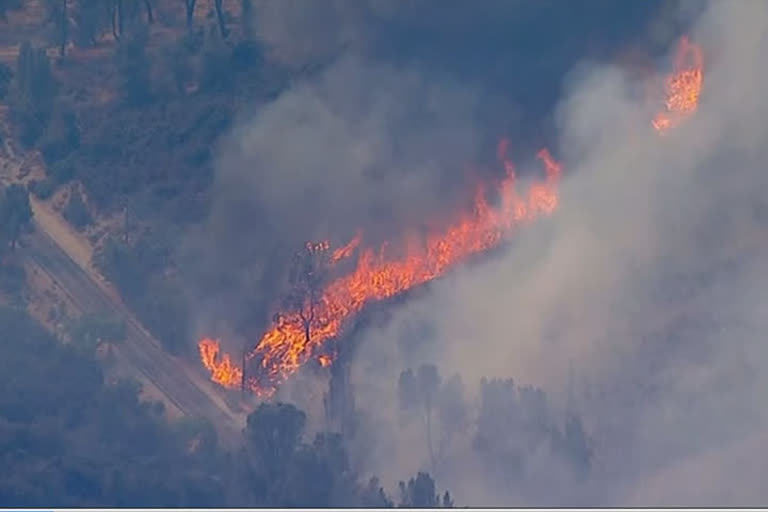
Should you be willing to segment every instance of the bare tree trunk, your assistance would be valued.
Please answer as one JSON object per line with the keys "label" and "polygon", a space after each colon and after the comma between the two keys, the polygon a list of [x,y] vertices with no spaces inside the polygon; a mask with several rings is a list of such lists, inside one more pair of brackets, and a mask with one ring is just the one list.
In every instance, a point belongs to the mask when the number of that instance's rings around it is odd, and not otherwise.
{"label": "bare tree trunk", "polygon": [[246,381],[247,383],[246,374],[246,359],[247,345],[244,344],[242,354],[242,361],[241,366],[242,370],[241,375],[241,394],[244,399],[246,395]]}
{"label": "bare tree trunk", "polygon": [[425,404],[426,422],[426,429],[428,450],[429,454],[432,472],[433,478],[436,473],[436,462],[433,448],[431,428],[431,423],[432,409],[431,404]]}
{"label": "bare tree trunk", "polygon": [[112,30],[113,36],[116,41],[120,40],[122,33],[122,0],[115,0],[112,8],[111,23]]}
{"label": "bare tree trunk", "polygon": [[68,38],[68,0],[62,0],[61,19],[60,21],[61,25],[61,36],[59,52],[60,56],[64,58],[66,51],[66,46]]}
{"label": "bare tree trunk", "polygon": [[245,39],[249,40],[253,39],[253,24],[254,26],[253,17],[253,5],[252,0],[241,0],[241,13],[240,17],[242,26],[242,31]]}
{"label": "bare tree trunk", "polygon": [[184,0],[186,9],[186,17],[187,27],[191,29],[193,24],[193,19],[194,11],[196,0]]}
{"label": "bare tree trunk", "polygon": [[145,11],[146,9],[148,23],[151,24],[154,22],[153,9],[152,10],[151,0],[145,0]]}
{"label": "bare tree trunk", "polygon": [[124,33],[124,19],[123,0],[117,0],[118,23],[119,30],[121,37]]}
{"label": "bare tree trunk", "polygon": [[226,22],[224,17],[223,0],[215,0],[215,6],[217,17],[219,27],[222,38],[227,38],[228,34],[228,30],[226,26]]}
{"label": "bare tree trunk", "polygon": [[315,303],[314,293],[310,292],[309,303],[309,314],[305,315],[303,307],[299,315],[302,321],[305,333],[305,341],[308,345],[311,338],[311,324],[314,319],[314,301]]}
{"label": "bare tree trunk", "polygon": [[331,422],[331,414],[329,402],[329,392],[323,394],[323,408],[324,412],[325,430],[329,433],[331,430],[330,426]]}

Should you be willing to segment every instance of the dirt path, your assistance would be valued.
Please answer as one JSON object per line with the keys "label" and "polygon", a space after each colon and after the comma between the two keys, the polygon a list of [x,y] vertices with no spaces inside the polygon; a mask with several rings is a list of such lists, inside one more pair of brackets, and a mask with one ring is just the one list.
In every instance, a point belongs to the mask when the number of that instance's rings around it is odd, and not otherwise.
{"label": "dirt path", "polygon": [[[118,292],[94,267],[91,259],[93,252],[89,242],[86,237],[77,232],[57,213],[46,203],[30,196],[30,201],[34,215],[36,227],[49,236],[70,259],[76,264],[101,291],[108,299],[116,310],[138,331],[159,350],[164,351],[161,345],[141,324],[131,311],[123,302]],[[175,363],[197,387],[207,395],[220,408],[226,412],[231,413],[230,409],[218,393],[212,388],[212,384],[199,373],[190,368],[186,361],[176,359]]]}
{"label": "dirt path", "polygon": [[[155,400],[162,400],[171,414],[202,414],[224,426],[225,430],[238,432],[245,422],[245,413],[233,411],[222,394],[193,363],[168,354],[123,302],[117,291],[92,264],[93,248],[87,237],[75,230],[53,207],[51,200],[43,201],[30,196],[36,231],[28,240],[31,245],[24,249],[25,265],[35,278],[31,285],[38,288],[39,300],[51,302],[49,287],[56,289],[57,300],[68,305],[70,313],[105,311],[119,315],[128,324],[130,340],[117,351],[127,367],[134,367],[136,376],[145,384],[145,391]],[[0,104],[0,185],[25,184],[31,179],[42,179],[46,175],[43,163],[36,153],[21,150],[10,135],[7,117],[7,106]],[[39,0],[30,0],[22,9],[10,12],[6,21],[0,21],[0,61],[13,66],[17,58],[21,40],[30,40],[38,45],[45,42],[38,37],[44,8]],[[102,43],[93,48],[71,48],[67,57],[77,60],[103,57],[115,49],[112,34],[106,34]],[[152,26],[155,40],[172,35],[175,30],[158,23]],[[207,1],[198,1],[195,17],[199,19],[205,17]],[[53,60],[59,57],[57,49],[48,47],[47,53]],[[50,312],[43,308],[35,314],[43,321]],[[162,6],[177,10],[181,3],[175,2]],[[180,30],[186,30],[182,22]]]}
{"label": "dirt path", "polygon": [[[59,333],[63,328],[61,316],[72,318],[86,313],[66,290],[62,288],[57,279],[49,271],[34,260],[30,259],[24,265],[29,284],[28,312],[52,332]],[[115,364],[109,365],[110,373],[119,376],[128,376],[139,381],[142,387],[140,396],[143,401],[160,402],[164,404],[166,417],[171,420],[179,419],[185,414],[179,406],[167,399],[165,395],[152,381],[142,374],[132,369],[129,363],[119,350],[115,350]]]}
{"label": "dirt path", "polygon": [[185,361],[168,354],[123,305],[106,295],[102,283],[95,282],[48,234],[41,225],[35,222],[36,231],[25,238],[19,253],[44,270],[60,289],[65,291],[69,300],[80,311],[124,318],[128,329],[126,341],[117,348],[117,353],[125,363],[162,393],[167,407],[175,408],[187,415],[202,416],[211,420],[223,438],[234,439],[241,428],[245,418],[231,410],[224,401],[210,386],[201,386],[198,379],[185,368]]}
{"label": "dirt path", "polygon": [[[167,353],[160,344],[141,324],[130,309],[124,304],[118,292],[97,270],[92,263],[93,250],[88,239],[76,231],[52,207],[50,202],[30,197],[35,233],[25,238],[21,252],[38,281],[53,285],[79,313],[103,313],[119,316],[126,321],[128,328],[128,339],[117,351],[120,360],[145,386],[145,396],[164,402],[170,416],[185,414],[205,416],[215,423],[223,439],[234,440],[245,422],[245,414],[233,411],[222,395],[197,368],[192,368],[190,362]],[[38,155],[22,152],[9,135],[9,131],[5,125],[3,143],[0,149],[0,183],[7,186],[13,183],[25,184],[31,177],[41,178],[45,173]],[[5,124],[0,114],[0,128]]]}

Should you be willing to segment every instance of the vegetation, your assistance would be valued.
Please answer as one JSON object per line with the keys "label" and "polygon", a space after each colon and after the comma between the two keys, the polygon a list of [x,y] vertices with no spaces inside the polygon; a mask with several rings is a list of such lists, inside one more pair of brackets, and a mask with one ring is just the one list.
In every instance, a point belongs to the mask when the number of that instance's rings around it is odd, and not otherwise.
{"label": "vegetation", "polygon": [[4,342],[0,346],[0,376],[3,392],[0,397],[0,454],[2,473],[0,480],[0,501],[9,506],[38,507],[56,504],[60,506],[135,506],[147,503],[174,505],[185,503],[189,506],[217,502],[217,482],[194,461],[194,455],[187,452],[179,435],[167,427],[157,408],[138,399],[138,385],[128,381],[106,384],[98,362],[92,357],[60,344],[22,312],[2,308],[0,312],[0,328]]}
{"label": "vegetation", "polygon": [[27,191],[22,185],[14,184],[6,188],[0,196],[0,256],[9,249],[11,250],[15,249],[22,234],[31,229],[32,212]]}
{"label": "vegetation", "polygon": [[0,63],[0,100],[2,100],[7,96],[11,81],[13,76],[13,72],[11,68],[7,64]]}
{"label": "vegetation", "polygon": [[[253,507],[264,506],[327,507],[454,507],[452,495],[435,484],[457,440],[464,439],[502,489],[519,482],[543,452],[579,477],[589,474],[593,460],[591,444],[580,417],[570,411],[565,417],[555,412],[542,390],[518,386],[511,380],[484,380],[476,407],[468,405],[459,376],[444,377],[434,364],[403,370],[397,383],[400,420],[423,436],[424,470],[398,484],[396,497],[387,493],[382,483],[353,464],[350,445],[364,442],[364,422],[355,409],[344,362],[332,365],[328,414],[344,426],[336,432],[329,426],[310,437],[306,413],[289,403],[263,403],[248,415],[246,427],[233,445],[221,443],[214,425],[199,417],[168,421],[160,404],[141,401],[139,383],[117,378],[98,356],[118,354],[127,340],[127,326],[119,319],[87,313],[68,322],[61,344],[21,310],[0,306],[0,504],[25,507]],[[33,223],[28,193],[44,200],[71,192],[60,213],[76,228],[98,237],[92,262],[119,291],[122,299],[170,353],[193,356],[194,310],[190,304],[180,249],[210,216],[215,156],[226,151],[219,143],[242,111],[263,106],[289,87],[332,62],[338,55],[288,65],[279,61],[269,43],[259,38],[256,1],[239,0],[240,18],[233,17],[235,0],[216,0],[207,19],[201,19],[197,0],[44,0],[38,35],[19,31],[20,50],[14,66],[0,65],[0,100],[7,104],[14,137],[27,149],[39,151],[45,165],[44,177],[6,187],[0,197],[0,289],[4,298],[21,296],[27,279],[22,264],[9,258]],[[531,7],[522,8],[512,27],[495,20],[477,36],[447,31],[459,10],[445,9],[447,23],[427,25],[393,11],[391,19],[373,14],[372,35],[353,50],[399,67],[421,63],[444,74],[477,77],[491,93],[502,90],[540,114],[556,88],[565,56],[593,43],[583,33],[598,24],[623,35],[625,27],[586,13],[580,7],[559,7],[533,31]],[[211,272],[200,287],[233,287],[242,280],[255,289],[232,316],[237,333],[251,338],[267,315],[261,288],[287,280],[291,286],[284,305],[301,313],[307,343],[329,255],[309,247],[291,260],[284,247],[257,240],[263,262],[233,257],[224,268],[207,269],[208,261],[192,265],[195,273]],[[259,226],[279,238],[257,206],[243,224],[248,229]],[[516,37],[496,58],[476,49],[497,43],[505,33]],[[22,5],[22,0],[0,0],[0,20]],[[522,52],[536,36],[546,40],[540,53]],[[582,33],[572,27],[573,8],[586,20]],[[239,253],[244,241],[240,231],[234,247],[220,247],[221,253]],[[540,73],[519,73],[529,58]],[[562,33],[568,44],[552,45],[552,33]]]}
{"label": "vegetation", "polygon": [[8,101],[11,108],[11,117],[18,132],[20,141],[27,146],[33,145],[43,134],[47,126],[54,107],[58,86],[53,76],[49,59],[44,48],[36,48],[25,42],[20,49],[15,72],[8,95]]}
{"label": "vegetation", "polygon": [[0,20],[5,20],[7,16],[8,11],[20,8],[23,0],[0,0]]}
{"label": "vegetation", "polygon": [[[0,345],[0,464],[0,503],[13,507],[115,507],[164,506],[168,507],[275,506],[392,506],[375,478],[362,485],[350,466],[340,434],[319,432],[311,443],[305,442],[305,414],[291,404],[263,404],[248,416],[241,447],[233,454],[220,445],[213,425],[199,418],[187,418],[168,424],[163,415],[163,406],[139,400],[140,385],[127,379],[109,383],[94,355],[95,345],[124,339],[124,326],[111,319],[89,316],[75,321],[70,329],[71,344],[61,345],[23,312],[0,307],[0,335],[5,342]],[[408,487],[435,489],[432,478],[421,474]],[[421,494],[414,490],[407,498],[418,507]]]}
{"label": "vegetation", "polygon": [[66,206],[62,212],[65,219],[78,229],[82,229],[88,225],[91,224],[92,220],[90,213],[87,208],[79,191],[75,190],[70,196]]}
{"label": "vegetation", "polygon": [[69,327],[69,340],[73,347],[88,354],[94,355],[99,348],[122,344],[126,338],[126,326],[124,322],[118,319],[106,318],[96,315],[86,315],[72,321]]}

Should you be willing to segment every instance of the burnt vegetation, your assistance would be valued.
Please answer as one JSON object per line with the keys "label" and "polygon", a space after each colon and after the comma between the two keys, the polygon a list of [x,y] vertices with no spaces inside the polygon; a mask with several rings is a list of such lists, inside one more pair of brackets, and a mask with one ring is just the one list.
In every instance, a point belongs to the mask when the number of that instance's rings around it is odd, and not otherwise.
{"label": "burnt vegetation", "polygon": [[[510,380],[483,380],[478,411],[468,403],[460,376],[444,378],[433,364],[404,370],[392,387],[398,389],[400,420],[423,431],[424,471],[400,482],[382,482],[359,467],[348,446],[363,439],[365,419],[355,408],[348,376],[356,344],[337,349],[325,408],[331,428],[310,435],[306,414],[291,403],[263,403],[251,412],[235,448],[219,441],[215,427],[203,418],[167,419],[163,405],[141,396],[141,383],[125,377],[113,378],[108,361],[126,340],[122,320],[86,314],[69,320],[62,341],[52,336],[23,310],[24,267],[12,257],[20,240],[32,227],[28,191],[42,201],[68,190],[62,216],[76,229],[96,239],[93,263],[118,289],[123,300],[169,352],[194,359],[194,308],[182,278],[190,271],[210,277],[219,288],[234,287],[240,279],[255,285],[231,320],[239,333],[251,340],[269,318],[263,290],[287,276],[289,290],[282,305],[300,313],[309,342],[329,254],[310,245],[291,261],[286,255],[296,247],[274,235],[268,220],[254,216],[243,221],[267,241],[243,241],[252,233],[240,232],[236,246],[220,248],[222,252],[240,253],[241,260],[214,270],[179,258],[186,239],[210,217],[214,162],[221,138],[231,130],[238,113],[265,106],[292,84],[309,78],[338,55],[291,67],[270,58],[270,49],[256,31],[254,2],[247,0],[42,0],[42,16],[31,30],[14,29],[6,19],[25,10],[24,0],[0,0],[0,42],[20,45],[14,62],[0,63],[0,101],[7,106],[10,134],[26,151],[38,151],[46,165],[44,177],[5,188],[0,198],[0,288],[6,305],[0,309],[0,505],[23,507],[208,507],[243,506],[454,507],[454,497],[440,485],[453,444],[462,436],[471,438],[473,450],[491,467],[501,489],[522,484],[528,462],[545,451],[575,475],[588,475],[592,464],[592,444],[577,414],[557,415],[542,390],[518,386]],[[584,50],[583,35],[602,26],[604,43],[613,44],[623,32],[639,28],[654,8],[641,6],[625,23],[606,22],[616,11],[578,6],[540,7],[558,15],[541,18],[536,7],[522,7],[507,22],[459,39],[446,28],[463,15],[455,2],[427,26],[409,16],[377,20],[375,34],[354,50],[371,57],[394,63],[416,62],[444,73],[476,76],[489,91],[507,93],[532,106],[526,115],[537,116],[551,107],[557,84],[574,55]],[[504,33],[522,34],[499,55],[491,55],[488,46]],[[514,71],[527,64],[540,70],[534,82]],[[540,43],[541,54],[526,54],[518,49]],[[557,31],[564,39],[544,44]]]}

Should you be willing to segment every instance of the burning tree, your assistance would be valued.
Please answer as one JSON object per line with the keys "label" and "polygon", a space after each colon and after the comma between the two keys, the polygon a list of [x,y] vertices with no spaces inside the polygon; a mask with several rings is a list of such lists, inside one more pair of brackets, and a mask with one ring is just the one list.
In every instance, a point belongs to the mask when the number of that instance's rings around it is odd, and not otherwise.
{"label": "burning tree", "polygon": [[[297,312],[301,321],[304,332],[305,341],[308,345],[312,335],[311,331],[322,296],[323,288],[326,282],[330,260],[329,253],[329,244],[325,242],[315,243],[307,242],[303,250],[297,252],[290,267],[288,276],[289,290],[282,302],[282,309]],[[276,313],[274,321],[279,325],[281,320],[280,313]]]}
{"label": "burning tree", "polygon": [[[388,299],[445,274],[451,267],[498,246],[520,227],[556,211],[559,203],[558,185],[563,169],[546,148],[536,153],[546,172],[545,178],[532,180],[524,189],[519,185],[514,166],[508,155],[509,143],[503,138],[498,147],[497,156],[505,171],[505,176],[488,187],[486,182],[476,186],[473,208],[462,212],[452,220],[428,232],[423,244],[404,242],[406,253],[398,258],[385,249],[391,245],[385,241],[380,247],[360,246],[360,235],[328,257],[329,243],[308,244],[298,257],[292,276],[292,287],[285,304],[291,304],[264,333],[248,356],[250,364],[258,363],[267,381],[265,387],[258,382],[249,383],[256,393],[270,395],[277,385],[314,356],[325,367],[333,360],[320,351],[323,344],[337,338],[349,318],[356,316],[371,302]],[[674,72],[667,76],[665,109],[654,119],[653,126],[660,134],[697,110],[702,83],[702,66],[701,49],[684,39],[680,46]],[[205,338],[198,343],[203,364],[211,373],[212,380],[226,387],[235,387],[241,383],[242,369],[234,365],[230,357],[221,353],[218,341]],[[356,264],[353,270],[325,283],[326,266],[346,257],[357,250]]]}

